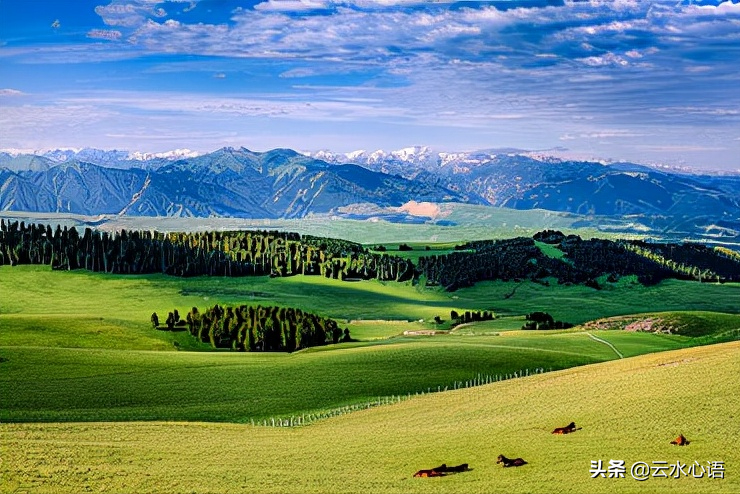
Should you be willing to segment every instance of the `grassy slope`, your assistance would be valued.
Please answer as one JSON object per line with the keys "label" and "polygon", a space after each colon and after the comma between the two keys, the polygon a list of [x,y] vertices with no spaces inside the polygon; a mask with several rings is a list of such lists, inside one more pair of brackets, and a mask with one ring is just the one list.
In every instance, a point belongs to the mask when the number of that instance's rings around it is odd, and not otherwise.
{"label": "grassy slope", "polygon": [[[244,279],[109,276],[82,272],[50,272],[46,267],[0,268],[0,357],[7,359],[0,374],[0,395],[5,396],[0,418],[13,421],[156,420],[165,418],[179,420],[245,421],[269,416],[285,416],[372,400],[378,396],[405,394],[464,381],[480,373],[490,376],[539,367],[557,369],[616,358],[615,351],[581,333],[501,332],[501,336],[484,336],[521,323],[513,318],[459,328],[460,335],[383,339],[380,341],[326,347],[292,355],[237,354],[221,351],[200,354],[148,350],[173,350],[173,339],[182,347],[201,348],[185,334],[155,331],[147,323],[152,310],[163,312],[176,307],[183,313],[193,304],[241,303],[245,301],[294,305],[340,318],[363,318],[350,324],[354,335],[373,339],[420,328],[428,323],[398,321],[379,324],[365,320],[383,317],[429,317],[445,313],[450,307],[482,307],[484,303],[504,303],[502,294],[515,284],[490,283],[451,294],[436,291],[419,291],[414,287],[376,282],[343,283],[314,277]],[[599,315],[637,309],[633,304],[638,298],[643,305],[659,306],[666,287],[620,287],[599,292],[581,287],[552,287],[524,284],[511,299],[518,299],[510,308],[523,312],[535,292],[559,308],[575,312],[580,307],[588,313],[593,305],[603,310]],[[611,341],[625,356],[670,349],[696,343],[681,336],[605,333],[599,337]],[[733,307],[737,286],[669,283],[669,291],[682,291],[675,304],[698,305],[699,289],[707,290],[709,306]],[[694,327],[731,329],[738,316],[692,322]],[[586,310],[582,299],[593,296]],[[578,292],[580,303],[570,302]]]}
{"label": "grassy slope", "polygon": [[[428,395],[393,405],[347,415],[295,429],[279,429],[230,424],[169,423],[1,424],[0,430],[3,452],[1,491],[10,493],[19,488],[32,492],[81,492],[86,490],[125,492],[332,492],[601,493],[732,493],[740,491],[740,458],[735,431],[740,407],[740,343],[734,342],[625,359],[459,391]],[[628,466],[637,461],[725,462],[726,479],[650,479],[644,482],[626,479],[590,479],[590,460],[623,459]],[[444,462],[451,464],[468,462],[473,471],[437,479],[411,478],[414,471]],[[523,457],[530,463],[520,469],[502,469],[494,460],[500,454]],[[570,436],[551,436],[550,430],[573,420],[584,429]],[[682,449],[667,443],[680,432],[693,441]]]}
{"label": "grassy slope", "polygon": [[[617,229],[612,228],[599,232],[598,225],[615,224],[614,220],[596,220],[572,214],[538,210],[518,210],[452,203],[440,204],[441,213],[437,220],[451,221],[456,226],[442,226],[434,224],[409,224],[384,221],[365,221],[334,219],[324,216],[314,216],[298,219],[277,220],[226,218],[177,218],[118,216],[109,218],[96,227],[109,230],[123,229],[130,230],[190,231],[255,229],[270,230],[275,229],[319,236],[345,239],[365,244],[413,242],[458,242],[468,240],[530,236],[543,229],[558,229],[566,233],[576,233],[585,238],[596,236],[602,237],[633,236],[629,234],[619,234]],[[47,213],[26,213],[0,212],[0,216],[15,221],[58,224],[80,227],[87,218],[74,215]],[[589,228],[575,227],[585,222],[593,226]]]}
{"label": "grassy slope", "polygon": [[610,315],[620,315],[653,312],[693,310],[736,313],[740,312],[740,284],[708,284],[671,280],[666,280],[654,286],[645,286],[623,282],[612,284],[601,290],[595,290],[581,285],[565,286],[548,286],[527,282],[521,283],[511,297],[507,299],[506,295],[511,293],[517,284],[499,281],[481,282],[472,287],[459,290],[451,295],[461,306],[477,302],[480,308],[491,309],[500,315],[518,315],[536,311],[547,311],[556,319],[578,324]]}
{"label": "grassy slope", "polygon": [[[162,317],[176,307],[183,315],[194,305],[203,308],[217,303],[228,304],[256,303],[294,306],[338,319],[369,320],[431,321],[436,314],[448,320],[450,310],[483,309],[506,315],[519,315],[538,310],[550,312],[557,319],[577,323],[608,316],[646,312],[690,309],[723,312],[738,312],[740,305],[740,284],[717,285],[671,280],[649,288],[622,282],[600,291],[581,286],[543,286],[535,283],[485,282],[451,293],[399,284],[368,281],[350,283],[316,277],[266,278],[214,278],[204,277],[185,279],[157,275],[145,276],[121,276],[82,272],[54,272],[44,266],[2,267],[0,273],[0,345],[16,345],[146,349],[157,350],[173,349],[173,339],[183,347],[198,348],[185,335],[151,331],[149,323],[150,314],[156,310]],[[404,330],[435,326],[427,322],[421,325],[358,323],[351,335],[356,338],[375,338],[400,334]]]}
{"label": "grassy slope", "polygon": [[[705,332],[699,339],[685,336],[615,331],[505,331],[496,336],[486,336],[486,323],[466,326],[464,333],[429,337],[404,337],[315,348],[293,354],[160,352],[99,349],[68,349],[12,346],[0,347],[0,357],[5,359],[0,377],[0,393],[5,397],[0,419],[7,421],[61,421],[180,420],[244,422],[278,416],[286,417],[372,401],[376,398],[452,387],[455,381],[465,382],[478,375],[501,376],[528,369],[561,369],[615,359],[620,355],[631,356],[680,348],[713,341],[715,334],[726,338],[729,330],[736,339],[740,328],[740,316],[709,313],[671,313],[666,315],[685,325],[692,333]],[[469,334],[480,329],[482,334]]]}
{"label": "grassy slope", "polygon": [[[4,396],[0,419],[7,421],[207,420],[241,422],[273,416],[288,416],[370,401],[377,397],[419,392],[453,385],[454,381],[466,381],[477,375],[503,375],[537,367],[559,369],[617,358],[607,346],[588,338],[585,334],[572,333],[548,336],[529,334],[506,338],[457,336],[426,338],[399,338],[380,345],[366,344],[324,348],[291,354],[267,354],[124,351],[96,349],[57,349],[18,347],[0,347],[0,356],[6,359],[0,379],[0,395]],[[645,352],[653,348],[645,344]]]}

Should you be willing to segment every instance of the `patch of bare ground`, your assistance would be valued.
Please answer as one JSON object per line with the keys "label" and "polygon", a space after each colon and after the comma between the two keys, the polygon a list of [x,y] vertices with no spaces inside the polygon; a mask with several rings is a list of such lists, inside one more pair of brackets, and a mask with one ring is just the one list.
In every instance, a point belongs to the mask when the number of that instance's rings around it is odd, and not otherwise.
{"label": "patch of bare ground", "polygon": [[632,316],[618,316],[587,322],[581,326],[587,330],[621,330],[631,332],[646,332],[668,334],[677,334],[681,328],[677,325],[663,318],[652,316]]}

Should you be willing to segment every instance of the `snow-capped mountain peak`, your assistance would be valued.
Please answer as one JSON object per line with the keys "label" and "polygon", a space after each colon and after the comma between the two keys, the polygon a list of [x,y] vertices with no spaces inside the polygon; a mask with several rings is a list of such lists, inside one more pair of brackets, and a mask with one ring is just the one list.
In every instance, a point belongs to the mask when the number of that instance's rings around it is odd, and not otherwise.
{"label": "snow-capped mountain peak", "polygon": [[425,159],[432,154],[431,150],[425,146],[413,146],[394,151],[389,154],[405,161],[415,161],[419,159]]}
{"label": "snow-capped mountain peak", "polygon": [[194,158],[203,154],[201,153],[184,148],[182,149],[177,149],[165,152],[156,153],[132,152],[127,155],[128,159],[139,161],[143,161],[160,158],[159,159],[175,160],[186,158]]}

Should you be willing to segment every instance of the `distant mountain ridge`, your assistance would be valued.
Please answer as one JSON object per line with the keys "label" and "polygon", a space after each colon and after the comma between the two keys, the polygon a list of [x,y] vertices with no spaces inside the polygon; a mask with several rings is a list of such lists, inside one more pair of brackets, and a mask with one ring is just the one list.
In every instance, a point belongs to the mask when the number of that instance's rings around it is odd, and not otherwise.
{"label": "distant mountain ridge", "polygon": [[36,169],[47,169],[56,164],[72,161],[84,162],[112,168],[155,168],[174,160],[197,157],[203,154],[187,149],[177,149],[165,152],[155,153],[132,152],[120,150],[103,150],[92,148],[83,148],[77,149],[65,148],[32,152],[21,150],[0,150],[0,168],[6,168],[17,171],[32,169],[29,165],[33,164]]}
{"label": "distant mountain ridge", "polygon": [[414,147],[392,152],[319,153],[325,161],[336,163],[351,161],[371,169],[399,175],[414,180],[437,184],[460,193],[465,197],[481,198],[489,205],[523,210],[537,209],[612,217],[634,216],[650,227],[670,231],[709,233],[714,236],[740,236],[740,174],[701,174],[625,162],[608,163],[560,159],[533,152],[504,149],[454,153],[434,152],[425,147]]}
{"label": "distant mountain ridge", "polygon": [[389,152],[377,151],[300,153],[289,149],[254,152],[244,148],[224,148],[202,155],[187,150],[148,155],[123,151],[77,150],[50,151],[42,155],[0,153],[0,211],[54,212],[93,215],[105,214],[143,216],[218,216],[252,218],[299,218],[314,214],[335,214],[353,218],[351,211],[377,211],[389,208],[388,219],[395,221],[425,221],[398,209],[407,202],[458,202],[524,210],[539,209],[598,217],[629,218],[651,230],[722,237],[740,237],[740,174],[712,175],[680,173],[633,163],[609,163],[558,159],[537,153],[508,149],[446,153],[419,146]]}
{"label": "distant mountain ridge", "polygon": [[[102,166],[77,160],[54,164],[44,157],[14,157],[15,169],[10,169],[0,159],[0,211],[59,212],[87,215],[120,214],[140,216],[228,216],[252,218],[297,218],[313,213],[329,213],[341,207],[361,203],[369,203],[384,207],[400,206],[412,199],[433,202],[464,201],[459,194],[441,187],[372,171],[354,164],[332,165],[286,149],[257,153],[244,149],[224,148],[202,156],[157,162],[157,166],[126,169]],[[35,169],[17,170],[18,162],[41,163]]]}

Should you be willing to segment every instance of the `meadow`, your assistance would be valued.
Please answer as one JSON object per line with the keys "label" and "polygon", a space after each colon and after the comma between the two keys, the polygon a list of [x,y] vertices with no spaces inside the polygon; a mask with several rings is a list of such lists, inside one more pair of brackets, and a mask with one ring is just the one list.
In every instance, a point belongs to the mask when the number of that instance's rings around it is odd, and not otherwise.
{"label": "meadow", "polygon": [[[740,489],[740,458],[735,431],[740,407],[738,376],[740,369],[740,341],[622,359],[472,388],[415,397],[399,403],[331,418],[304,427],[279,428],[197,422],[109,422],[103,423],[1,424],[0,435],[4,452],[0,468],[2,492],[138,492],[393,493],[500,492],[523,493],[651,493],[655,492],[734,493]],[[708,461],[724,461],[725,478],[654,477],[640,483],[629,476],[630,466],[637,461],[709,465]],[[591,461],[625,460],[627,478],[590,478]],[[473,470],[440,478],[412,478],[414,471],[442,464],[468,463]],[[498,454],[527,459],[528,465],[505,470],[495,463]],[[566,436],[551,435],[550,430],[573,421],[583,429]],[[668,443],[681,432],[692,442],[682,449]]]}
{"label": "meadow", "polygon": [[13,221],[24,221],[28,223],[47,223],[81,227],[89,226],[109,231],[120,230],[198,231],[257,229],[287,231],[322,237],[340,238],[368,245],[410,243],[425,245],[429,243],[460,243],[465,241],[528,236],[545,229],[557,229],[566,233],[576,233],[585,238],[596,236],[604,238],[629,238],[650,235],[659,239],[662,233],[645,228],[639,235],[634,233],[634,225],[631,221],[542,210],[520,210],[453,203],[438,204],[439,210],[435,216],[422,223],[398,223],[382,219],[383,213],[395,216],[398,212],[397,207],[378,212],[379,217],[369,220],[353,220],[331,215],[311,215],[305,218],[295,219],[190,218],[105,215],[90,217],[72,214],[0,212],[0,217]]}
{"label": "meadow", "polygon": [[[726,444],[727,416],[734,412],[737,392],[738,343],[707,345],[740,338],[740,286],[671,280],[645,287],[627,277],[602,289],[528,282],[486,282],[450,293],[431,287],[373,281],[344,282],[317,277],[261,278],[178,278],[159,275],[135,276],[52,270],[46,266],[0,267],[0,433],[4,451],[1,492],[77,492],[81,491],[150,492],[647,492],[645,484],[627,479],[590,480],[589,461],[596,458],[724,460],[729,468],[740,463]],[[310,348],[292,354],[215,351],[186,333],[154,330],[149,315],[217,304],[289,305],[336,319],[351,331],[354,342]],[[520,331],[525,314],[539,309],[576,324],[601,318],[639,313],[668,320],[681,329],[675,335],[577,328],[554,331]],[[494,310],[497,319],[463,325],[433,336],[405,336],[404,331],[448,329],[450,310]],[[659,491],[730,492],[738,485],[730,476],[726,481],[682,479],[661,483]],[[411,479],[413,471],[444,463],[470,463],[474,470],[440,479]],[[526,456],[532,467],[527,474],[495,467],[498,454]],[[585,427],[564,447],[547,430],[573,420]],[[681,431],[692,439],[692,449],[679,452],[663,446]],[[284,419],[307,424],[294,427],[263,427]],[[647,430],[657,442],[645,444]]]}
{"label": "meadow", "polygon": [[[669,310],[689,306],[728,312],[737,307],[738,286],[669,281],[654,287],[616,284],[611,291],[575,286],[546,287],[535,283],[484,283],[453,293],[401,284],[371,281],[343,282],[316,277],[266,278],[176,278],[159,275],[133,276],[54,271],[42,266],[0,267],[0,290],[9,295],[0,300],[0,357],[4,358],[0,392],[6,398],[0,416],[3,421],[49,421],[194,420],[200,421],[247,422],[317,413],[377,399],[453,388],[478,376],[494,379],[536,370],[556,370],[634,355],[732,339],[740,325],[740,315],[695,312],[690,324],[697,330],[689,336],[607,331],[517,331],[523,322],[522,314],[535,310],[551,310],[556,317],[578,323],[593,317],[638,312],[643,308]],[[177,309],[184,315],[192,305],[203,307],[214,304],[256,303],[295,306],[339,319],[349,327],[356,342],[304,350],[293,354],[216,351],[190,337],[189,333],[154,330],[149,322],[150,312]],[[486,308],[505,315],[497,320],[459,326],[449,333],[432,336],[403,336],[404,331],[441,327],[432,321],[436,314],[448,319],[449,311]],[[516,288],[516,296],[504,297]]]}

